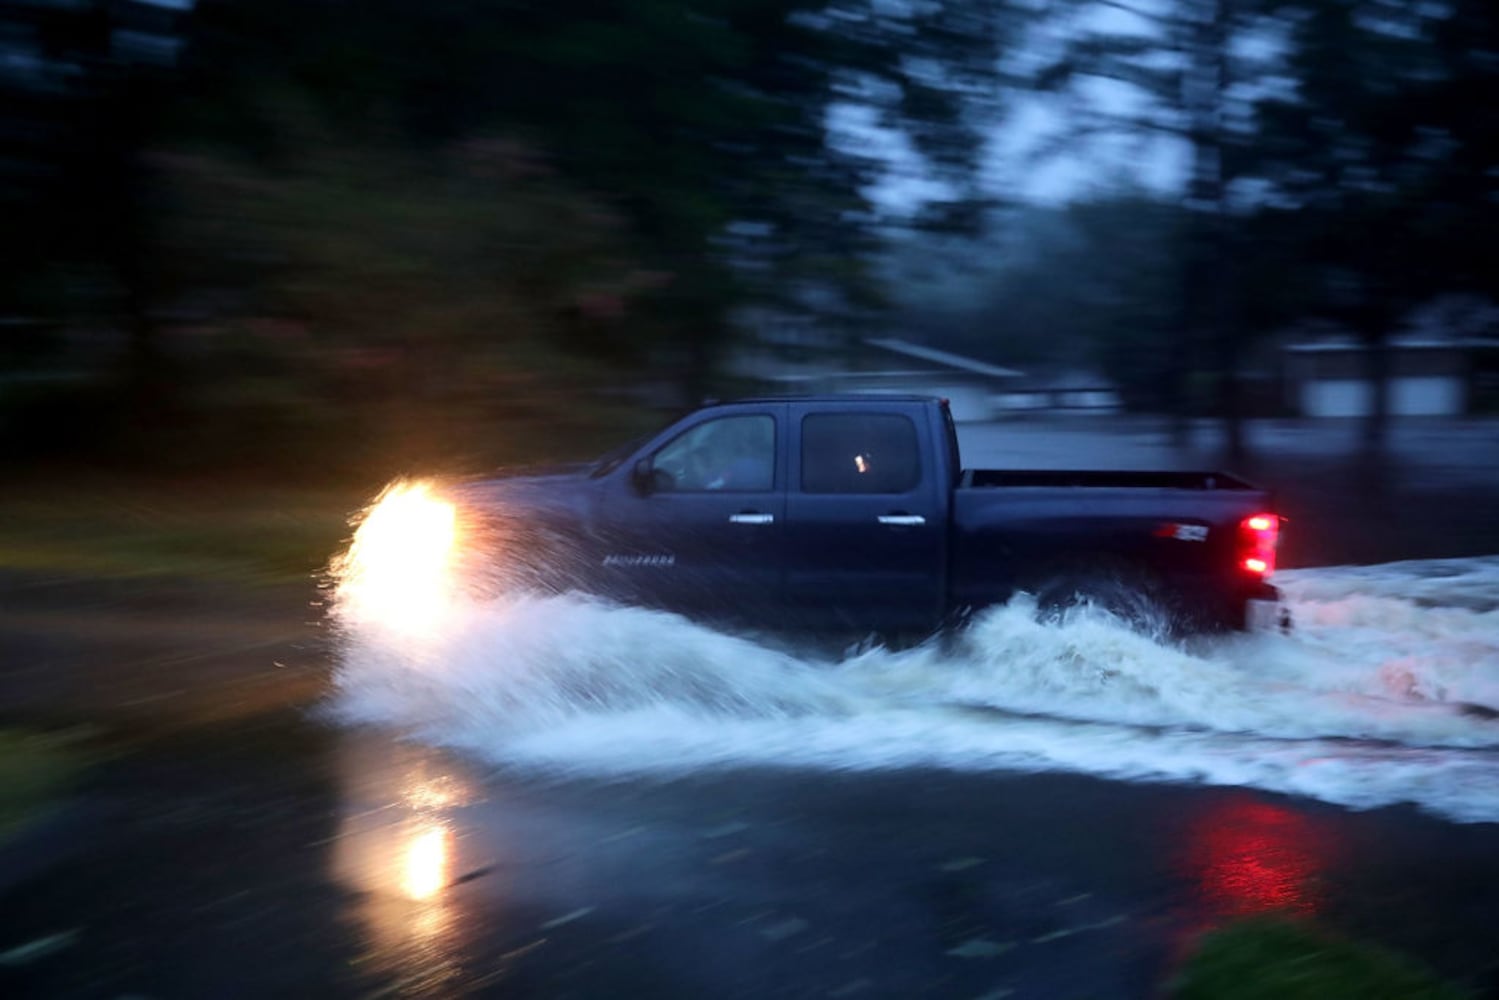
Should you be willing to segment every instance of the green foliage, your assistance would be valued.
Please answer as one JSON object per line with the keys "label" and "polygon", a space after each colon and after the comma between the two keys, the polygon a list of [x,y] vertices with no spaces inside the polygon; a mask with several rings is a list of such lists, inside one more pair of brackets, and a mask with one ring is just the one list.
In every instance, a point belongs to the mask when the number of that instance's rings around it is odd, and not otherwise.
{"label": "green foliage", "polygon": [[1490,296],[1499,284],[1498,255],[1482,251],[1499,221],[1492,180],[1499,165],[1499,9],[1491,3],[1399,4],[1378,0],[1175,0],[1162,4],[1081,0],[1045,9],[1056,36],[1048,60],[1032,69],[1031,87],[1077,98],[1100,79],[1124,85],[1138,101],[1073,102],[1059,141],[1174,139],[1188,154],[1186,200],[1145,210],[1123,191],[1076,209],[1027,249],[1010,249],[980,305],[980,318],[958,318],[970,341],[981,326],[999,346],[983,353],[1019,363],[1084,356],[1120,381],[1136,405],[1179,407],[1194,395],[1218,400],[1232,432],[1239,411],[1231,378],[1279,331],[1308,318],[1333,319],[1377,343],[1395,330],[1413,306],[1444,294],[1473,291]]}
{"label": "green foliage", "polygon": [[61,490],[55,484],[29,489],[12,485],[0,499],[0,570],[62,573],[90,579],[184,577],[249,584],[273,584],[309,580],[348,535],[346,512],[367,499],[354,491],[300,490],[262,484],[254,490],[192,483],[173,488],[124,486],[119,480],[90,479]]}
{"label": "green foliage", "polygon": [[1092,369],[1117,382],[1131,406],[1157,410],[1167,403],[1166,380],[1173,374],[1171,348],[1179,321],[1180,228],[1185,224],[1184,211],[1174,204],[1140,196],[1077,203],[1062,209],[1037,209],[1012,217],[1002,245],[993,251],[1000,263],[966,295],[950,295],[954,305],[915,307],[908,319],[908,325],[949,331],[942,341],[954,349],[1031,369]]}
{"label": "green foliage", "polygon": [[[871,0],[525,0],[365,0],[200,0],[189,16],[178,72],[144,90],[103,55],[89,62],[98,121],[110,121],[108,153],[87,170],[100,197],[77,211],[81,225],[45,226],[48,211],[68,209],[61,184],[35,217],[37,234],[61,233],[18,289],[50,268],[64,274],[54,307],[75,317],[85,297],[94,323],[117,332],[113,350],[99,350],[90,371],[120,381],[118,420],[145,455],[229,464],[319,450],[312,441],[406,436],[429,447],[518,408],[533,414],[610,410],[588,403],[606,383],[646,381],[702,392],[730,334],[729,311],[748,302],[797,302],[800,289],[818,287],[853,311],[877,307],[882,297],[866,266],[883,233],[867,196],[882,167],[878,151],[828,139],[829,111],[836,105],[863,104],[885,126],[903,131],[952,193],[942,224],[971,222],[983,122],[972,113],[987,100],[1005,27],[1001,2],[890,5]],[[27,406],[13,436],[40,444],[51,439]],[[103,245],[72,236],[107,214]]]}
{"label": "green foliage", "polygon": [[[597,197],[627,224],[630,242],[642,265],[681,279],[652,305],[665,320],[693,325],[681,338],[711,337],[696,299],[707,293],[721,314],[726,298],[770,294],[777,285],[809,274],[854,288],[864,280],[856,270],[828,274],[829,260],[856,261],[874,245],[864,185],[873,179],[877,161],[862,151],[829,147],[824,119],[831,102],[851,99],[877,104],[887,123],[910,131],[919,149],[956,179],[976,162],[979,134],[962,97],[993,76],[999,3],[888,6],[863,0],[828,5],[810,0],[592,0],[486,2],[369,0],[354,18],[345,5],[301,0],[208,0],[200,6],[200,44],[191,90],[200,96],[182,117],[197,133],[242,147],[247,139],[272,163],[281,152],[304,153],[317,137],[292,134],[264,112],[264,88],[282,87],[331,120],[335,130],[372,133],[419,154],[474,135],[517,136],[572,185]],[[723,239],[730,222],[757,224],[759,236]],[[764,266],[752,272],[733,266],[749,256]]]}
{"label": "green foliage", "polygon": [[1422,96],[1430,78],[1445,73],[1429,39],[1447,11],[1414,5],[1398,10],[1376,2],[1307,5],[1291,23],[1291,71],[1299,82],[1295,95],[1260,101],[1258,144],[1244,166],[1266,179],[1299,210],[1281,220],[1301,250],[1300,264],[1317,272],[1311,307],[1374,340],[1383,338],[1415,303],[1452,285],[1452,275],[1433,271],[1432,245],[1422,238],[1428,213],[1426,197],[1442,166],[1433,154],[1442,145],[1422,143],[1423,131],[1442,127]]}
{"label": "green foliage", "polygon": [[1188,960],[1170,993],[1177,1000],[1461,1000],[1467,994],[1441,981],[1411,961],[1383,949],[1342,939],[1311,926],[1275,919],[1266,918],[1243,921],[1207,935],[1194,955]]}
{"label": "green foliage", "polygon": [[80,760],[68,733],[52,735],[11,728],[0,728],[0,841],[9,836],[25,822],[36,817],[54,799],[65,791],[79,768]]}

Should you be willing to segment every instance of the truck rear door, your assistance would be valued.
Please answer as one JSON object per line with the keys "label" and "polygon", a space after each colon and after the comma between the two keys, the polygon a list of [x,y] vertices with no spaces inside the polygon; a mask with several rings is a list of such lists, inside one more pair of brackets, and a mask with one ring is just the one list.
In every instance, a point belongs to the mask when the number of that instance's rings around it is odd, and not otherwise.
{"label": "truck rear door", "polygon": [[803,622],[820,627],[849,627],[861,630],[924,630],[937,626],[945,609],[947,493],[939,472],[932,432],[919,403],[843,402],[801,404],[791,407],[792,464],[786,506],[786,591],[790,613]]}

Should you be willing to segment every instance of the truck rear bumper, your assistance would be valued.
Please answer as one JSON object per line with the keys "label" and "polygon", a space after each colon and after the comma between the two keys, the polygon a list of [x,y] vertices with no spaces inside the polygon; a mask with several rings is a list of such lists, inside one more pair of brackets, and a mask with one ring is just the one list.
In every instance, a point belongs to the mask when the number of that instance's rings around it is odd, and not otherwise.
{"label": "truck rear bumper", "polygon": [[1251,632],[1267,632],[1276,631],[1287,634],[1291,632],[1294,624],[1291,612],[1277,588],[1269,584],[1264,584],[1249,595],[1245,603],[1245,629]]}

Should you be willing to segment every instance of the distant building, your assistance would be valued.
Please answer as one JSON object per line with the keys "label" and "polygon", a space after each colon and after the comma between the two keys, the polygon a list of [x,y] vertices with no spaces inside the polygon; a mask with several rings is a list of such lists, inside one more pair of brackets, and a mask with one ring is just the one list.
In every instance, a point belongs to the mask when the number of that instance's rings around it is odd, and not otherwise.
{"label": "distant building", "polygon": [[1056,371],[1031,373],[1004,388],[994,400],[997,411],[1008,416],[1018,416],[1037,412],[1087,414],[1106,414],[1120,411],[1123,407],[1121,394],[1113,381],[1092,370],[1068,369]]}
{"label": "distant building", "polygon": [[1024,376],[1022,372],[973,358],[895,338],[837,338],[820,334],[813,328],[791,326],[754,341],[741,351],[731,368],[737,376],[758,380],[774,390],[788,393],[829,392],[916,393],[948,398],[955,421],[980,421],[993,419],[998,415],[997,400],[1006,385]]}
{"label": "distant building", "polygon": [[[1471,411],[1480,356],[1499,347],[1499,340],[1480,338],[1442,338],[1411,336],[1393,338],[1388,346],[1388,411],[1395,416],[1459,416]],[[1372,413],[1374,397],[1370,351],[1361,341],[1346,337],[1290,345],[1285,348],[1285,386],[1287,406],[1306,417],[1362,417]]]}

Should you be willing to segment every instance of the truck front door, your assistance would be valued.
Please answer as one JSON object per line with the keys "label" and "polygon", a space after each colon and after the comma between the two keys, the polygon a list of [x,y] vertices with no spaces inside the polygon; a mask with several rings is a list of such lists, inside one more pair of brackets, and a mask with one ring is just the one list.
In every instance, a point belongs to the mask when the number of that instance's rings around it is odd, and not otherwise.
{"label": "truck front door", "polygon": [[619,484],[602,506],[596,557],[608,591],[634,602],[706,617],[774,623],[781,607],[785,524],[785,405],[771,404],[705,412],[699,419],[674,428],[664,440],[656,442],[619,477]]}

